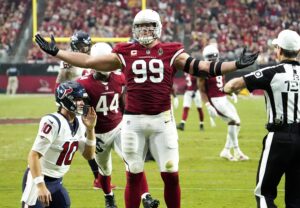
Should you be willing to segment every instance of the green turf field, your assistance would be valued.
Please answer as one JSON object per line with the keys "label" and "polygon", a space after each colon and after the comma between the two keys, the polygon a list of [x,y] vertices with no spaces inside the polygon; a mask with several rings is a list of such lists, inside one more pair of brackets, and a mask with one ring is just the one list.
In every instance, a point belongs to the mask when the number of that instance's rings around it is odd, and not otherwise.
{"label": "green turf field", "polygon": [[[212,129],[209,125],[209,120],[205,116],[205,131],[200,133],[197,111],[192,107],[184,132],[179,132],[180,162],[180,179],[182,194],[182,208],[255,208],[256,204],[253,193],[257,167],[262,145],[262,138],[265,134],[264,124],[266,120],[266,116],[263,97],[259,98],[240,98],[236,106],[241,118],[242,127],[240,133],[239,141],[242,151],[250,157],[250,161],[242,162],[229,162],[218,157],[225,143],[227,125],[219,119],[215,120],[218,126]],[[36,135],[38,124],[19,124],[15,125],[0,125],[0,159],[1,163],[0,170],[0,208],[9,207],[13,208],[20,207],[22,175],[27,165],[27,156]],[[70,193],[72,208],[99,208],[104,207],[104,198],[101,190],[96,191],[92,189],[93,178],[87,162],[77,153],[73,161],[71,169],[64,177],[64,184]],[[48,113],[55,111],[54,97],[42,95],[19,95],[12,97],[0,94],[0,118],[38,118]],[[117,202],[119,208],[125,207],[123,197],[125,181],[125,175],[124,166],[120,158],[113,154],[113,167],[112,182],[119,187],[115,192]],[[163,186],[157,166],[154,162],[149,162],[145,167],[151,194],[162,202],[160,207],[166,207],[163,198]],[[276,201],[278,207],[284,207],[284,199],[283,182],[279,188],[278,197]],[[176,120],[181,121],[181,107],[175,111]]]}

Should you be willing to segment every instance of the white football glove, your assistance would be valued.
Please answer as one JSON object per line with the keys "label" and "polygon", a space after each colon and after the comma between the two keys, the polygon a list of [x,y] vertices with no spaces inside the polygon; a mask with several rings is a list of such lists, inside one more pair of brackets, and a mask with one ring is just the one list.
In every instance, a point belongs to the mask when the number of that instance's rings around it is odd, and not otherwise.
{"label": "white football glove", "polygon": [[177,109],[179,105],[179,101],[178,97],[174,97],[173,102],[174,108]]}
{"label": "white football glove", "polygon": [[215,108],[208,102],[205,104],[209,114],[211,118],[214,118],[218,116],[218,114]]}
{"label": "white football glove", "polygon": [[231,94],[231,98],[235,104],[236,102],[237,104],[238,100],[237,95],[234,93]]}

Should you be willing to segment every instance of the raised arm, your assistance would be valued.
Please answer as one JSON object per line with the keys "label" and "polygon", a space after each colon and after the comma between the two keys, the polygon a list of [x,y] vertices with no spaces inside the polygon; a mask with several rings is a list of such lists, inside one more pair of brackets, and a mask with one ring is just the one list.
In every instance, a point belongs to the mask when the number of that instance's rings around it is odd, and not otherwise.
{"label": "raised arm", "polygon": [[217,76],[222,75],[231,72],[235,71],[239,69],[245,68],[253,64],[256,60],[258,56],[258,53],[250,54],[251,55],[246,55],[246,49],[245,47],[242,53],[237,61],[224,62],[218,61],[219,62],[209,61],[201,61],[193,58],[186,53],[183,53],[177,56],[175,60],[174,65],[176,69],[183,70],[188,73],[198,77]]}
{"label": "raised arm", "polygon": [[90,56],[86,54],[77,52],[73,52],[69,51],[61,50],[57,48],[53,34],[51,37],[51,41],[50,43],[46,41],[43,37],[38,34],[34,37],[36,42],[43,51],[64,61],[74,66],[80,67],[83,68],[90,68],[94,69],[98,71],[113,71],[122,67],[121,61],[120,61],[118,57],[115,53],[107,54],[109,55],[94,56]]}

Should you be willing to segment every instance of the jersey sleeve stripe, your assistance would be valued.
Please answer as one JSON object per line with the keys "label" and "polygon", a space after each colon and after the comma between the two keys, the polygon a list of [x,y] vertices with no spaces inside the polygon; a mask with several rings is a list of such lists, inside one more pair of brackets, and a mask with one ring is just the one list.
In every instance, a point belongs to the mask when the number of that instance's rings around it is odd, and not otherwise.
{"label": "jersey sleeve stripe", "polygon": [[126,67],[126,63],[124,58],[122,54],[117,54],[121,60],[122,64]]}
{"label": "jersey sleeve stripe", "polygon": [[183,48],[179,50],[175,53],[170,62],[170,66],[172,66],[174,61],[176,57],[184,51],[184,48]]}

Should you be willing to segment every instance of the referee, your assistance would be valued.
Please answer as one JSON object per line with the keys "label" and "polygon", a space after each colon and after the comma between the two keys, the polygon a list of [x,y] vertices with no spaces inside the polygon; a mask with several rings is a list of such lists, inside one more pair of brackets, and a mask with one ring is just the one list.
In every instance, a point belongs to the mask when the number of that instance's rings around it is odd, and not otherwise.
{"label": "referee", "polygon": [[264,138],[263,143],[263,148],[258,168],[255,192],[258,208],[276,208],[274,201],[277,195],[277,186],[285,173],[285,198],[286,208],[300,208],[300,98],[299,94],[300,82],[300,65],[297,59],[300,49],[300,36],[294,31],[288,30],[284,30],[279,33],[278,38],[273,40],[272,44],[276,47],[276,54],[280,64],[270,67],[263,68],[241,77],[233,79],[225,85],[224,90],[227,93],[237,91],[245,87],[250,91],[257,89],[264,89],[268,119],[267,127],[268,133]]}

